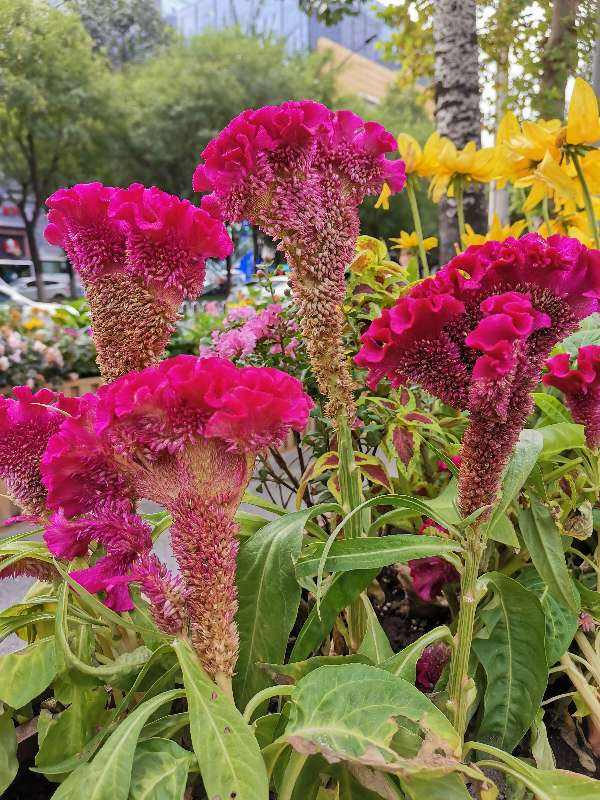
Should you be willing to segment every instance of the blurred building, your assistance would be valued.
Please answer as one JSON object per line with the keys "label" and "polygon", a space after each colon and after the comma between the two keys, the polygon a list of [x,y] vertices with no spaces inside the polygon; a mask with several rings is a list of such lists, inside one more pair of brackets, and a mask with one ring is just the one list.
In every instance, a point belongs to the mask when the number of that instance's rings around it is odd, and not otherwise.
{"label": "blurred building", "polygon": [[387,35],[388,29],[374,12],[361,6],[356,15],[348,16],[335,25],[327,26],[299,10],[297,0],[192,0],[188,2],[173,0],[163,3],[163,11],[167,20],[186,38],[210,29],[219,29],[238,25],[246,34],[270,36],[284,40],[289,52],[329,51],[339,90],[343,94],[357,94],[370,102],[377,103],[382,99],[394,78],[395,72],[383,64],[376,43]]}

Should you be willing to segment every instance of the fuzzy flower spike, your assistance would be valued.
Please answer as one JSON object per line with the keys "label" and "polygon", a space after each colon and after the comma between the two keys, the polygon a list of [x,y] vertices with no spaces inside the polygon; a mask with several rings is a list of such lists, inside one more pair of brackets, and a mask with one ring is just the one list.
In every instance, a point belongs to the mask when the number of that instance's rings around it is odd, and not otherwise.
{"label": "fuzzy flower spike", "polygon": [[503,471],[532,406],[530,394],[540,379],[543,365],[554,345],[577,328],[578,322],[600,307],[600,251],[590,250],[574,239],[554,235],[546,240],[533,233],[523,237],[471,247],[448,263],[435,276],[420,283],[372,323],[362,338],[363,345],[355,361],[369,371],[369,383],[373,387],[385,376],[395,385],[416,383],[447,404],[469,412],[469,424],[463,439],[459,477],[459,505],[464,516],[495,502]]}
{"label": "fuzzy flower spike", "polygon": [[333,418],[343,409],[353,418],[352,384],[342,344],[343,321],[342,304],[345,292],[344,272],[352,259],[359,230],[358,207],[366,195],[379,194],[385,183],[393,191],[400,191],[405,183],[404,162],[386,160],[385,153],[396,150],[395,138],[379,124],[365,121],[350,111],[332,112],[321,104],[311,101],[301,101],[243,111],[205,149],[192,184],[196,191],[212,191],[208,203],[220,207],[225,219],[233,221],[248,220],[279,241],[292,269],[291,285],[299,311],[304,338],[320,390],[329,399],[328,412]]}
{"label": "fuzzy flower spike", "polygon": [[105,379],[112,380],[134,369],[140,369],[159,360],[173,328],[179,306],[185,297],[195,298],[203,286],[205,257],[223,257],[231,251],[231,242],[222,223],[206,211],[154,187],[149,190],[136,183],[123,191],[94,182],[59,190],[48,198],[49,220],[45,235],[50,243],[63,247],[84,282],[90,305],[99,366]]}
{"label": "fuzzy flower spike", "polygon": [[[98,390],[92,421],[77,429],[76,422],[65,426],[49,445],[45,462],[45,480],[58,491],[52,496],[58,503],[61,487],[67,499],[73,497],[61,459],[51,455],[71,449],[67,472],[84,475],[91,444],[84,449],[79,445],[93,432],[98,464],[116,464],[134,495],[161,503],[173,515],[172,542],[182,581],[177,581],[147,553],[125,576],[123,580],[138,580],[153,606],[156,622],[170,633],[185,627],[205,668],[212,674],[232,675],[237,658],[238,638],[235,620],[237,605],[235,578],[238,527],[233,519],[252,472],[257,452],[281,441],[291,429],[300,431],[305,427],[312,404],[298,380],[276,369],[250,367],[238,368],[225,359],[178,356],[139,372],[133,372]],[[112,495],[112,483],[106,490]],[[104,572],[98,578],[107,581]],[[119,584],[113,580],[110,589]]]}
{"label": "fuzzy flower spike", "polygon": [[593,449],[600,449],[600,345],[590,345],[579,348],[577,356],[577,365],[572,367],[569,353],[562,353],[547,360],[546,365],[549,371],[542,378],[544,384],[558,388],[564,395],[566,404],[572,414],[575,421],[584,425],[588,446]]}

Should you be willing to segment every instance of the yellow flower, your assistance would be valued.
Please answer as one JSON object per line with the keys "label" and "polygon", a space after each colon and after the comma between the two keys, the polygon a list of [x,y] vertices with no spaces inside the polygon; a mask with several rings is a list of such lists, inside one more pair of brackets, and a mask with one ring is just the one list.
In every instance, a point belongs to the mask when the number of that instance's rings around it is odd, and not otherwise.
{"label": "yellow flower", "polygon": [[561,124],[559,120],[540,120],[536,122],[524,122],[521,127],[516,117],[510,110],[499,123],[497,135],[497,170],[498,186],[502,186],[508,181],[515,182],[523,178],[530,176],[549,151],[557,162],[560,158],[560,152],[557,143],[557,139],[561,130]]}
{"label": "yellow flower", "polygon": [[388,253],[386,245],[383,241],[369,236],[363,235],[358,237],[356,245],[356,254],[350,265],[350,271],[358,274],[362,274],[368,270],[380,271],[400,274],[402,271],[398,264],[388,258]]}
{"label": "yellow flower", "polygon": [[377,209],[381,207],[386,211],[389,210],[389,199],[392,193],[388,183],[384,181],[379,197],[375,204],[374,208]]}
{"label": "yellow flower", "polygon": [[[401,230],[399,238],[390,238],[391,241],[396,243],[392,249],[415,250],[419,248],[419,239],[416,232],[408,233]],[[423,242],[424,248],[426,252],[436,247],[437,247],[438,242],[437,238],[432,236],[424,239]]]}
{"label": "yellow flower", "polygon": [[438,159],[437,157],[442,145],[442,139],[439,133],[435,132],[430,135],[422,150],[417,140],[408,134],[402,133],[397,137],[399,154],[404,162],[407,175],[415,174],[422,177],[429,177],[434,173],[438,166]]}
{"label": "yellow flower", "polygon": [[35,330],[41,328],[44,324],[42,320],[36,317],[31,317],[23,323],[23,328],[30,331]]}
{"label": "yellow flower", "polygon": [[496,149],[492,147],[488,148],[477,149],[475,142],[469,142],[462,150],[458,150],[449,139],[442,138],[442,146],[438,153],[438,166],[430,185],[430,193],[434,202],[438,202],[447,191],[454,177],[461,176],[467,181],[486,182],[494,179],[497,171],[497,158]]}
{"label": "yellow flower", "polygon": [[593,88],[584,80],[578,77],[575,82],[569,106],[566,135],[566,143],[573,145],[593,145],[600,140],[600,119],[598,101]]}
{"label": "yellow flower", "polygon": [[484,244],[489,241],[497,241],[501,242],[510,237],[518,238],[526,227],[526,221],[522,219],[503,227],[498,216],[494,213],[491,226],[490,226],[486,235],[476,234],[470,225],[466,224],[466,234],[463,238],[463,246]]}
{"label": "yellow flower", "polygon": [[580,189],[576,181],[565,166],[561,166],[552,156],[548,150],[531,175],[515,181],[515,187],[531,187],[531,190],[523,206],[523,213],[531,211],[545,199],[553,199],[577,203],[580,195]]}

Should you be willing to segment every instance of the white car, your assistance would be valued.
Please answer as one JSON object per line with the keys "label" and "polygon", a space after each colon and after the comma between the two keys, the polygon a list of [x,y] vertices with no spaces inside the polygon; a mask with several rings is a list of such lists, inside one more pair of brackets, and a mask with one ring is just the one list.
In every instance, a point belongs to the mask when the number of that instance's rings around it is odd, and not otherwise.
{"label": "white car", "polygon": [[[71,295],[69,276],[61,273],[50,273],[43,274],[44,296],[45,301],[50,301],[61,302],[70,297]],[[36,300],[38,296],[37,289],[36,278],[28,276],[19,278],[13,285],[16,290],[26,297],[32,300]]]}
{"label": "white car", "polygon": [[23,307],[34,309],[41,309],[52,315],[59,307],[67,308],[72,313],[79,313],[67,304],[35,301],[26,296],[16,289],[14,285],[10,285],[0,279],[0,303],[11,302]]}

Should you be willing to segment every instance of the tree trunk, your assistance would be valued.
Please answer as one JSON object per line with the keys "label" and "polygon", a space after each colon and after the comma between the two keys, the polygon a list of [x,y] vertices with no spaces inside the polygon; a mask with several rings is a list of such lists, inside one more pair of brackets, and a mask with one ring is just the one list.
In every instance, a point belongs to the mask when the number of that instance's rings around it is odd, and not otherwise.
{"label": "tree trunk", "polygon": [[36,239],[36,225],[39,214],[37,209],[30,220],[27,216],[25,209],[20,206],[19,207],[24,224],[31,258],[33,264],[38,299],[41,303],[45,301],[45,294],[42,271],[42,265]]}
{"label": "tree trunk", "polygon": [[[463,148],[470,140],[480,144],[481,128],[478,45],[476,26],[476,0],[436,0],[434,17],[436,122],[439,133],[451,139],[458,148]],[[440,248],[440,263],[444,263],[454,255],[454,246],[459,240],[455,200],[444,198],[440,204],[439,220]],[[464,199],[466,221],[477,231],[485,230],[486,212],[483,187],[474,185],[467,188]]]}
{"label": "tree trunk", "polygon": [[580,0],[554,0],[552,7],[552,15],[550,32],[542,53],[542,71],[540,91],[537,98],[537,110],[546,119],[563,118],[565,109],[565,91],[568,78],[575,70],[577,63],[577,46],[576,11]]}
{"label": "tree trunk", "polygon": [[592,84],[597,95],[600,95],[600,22],[598,22],[597,27],[596,39],[594,49],[592,71]]}

